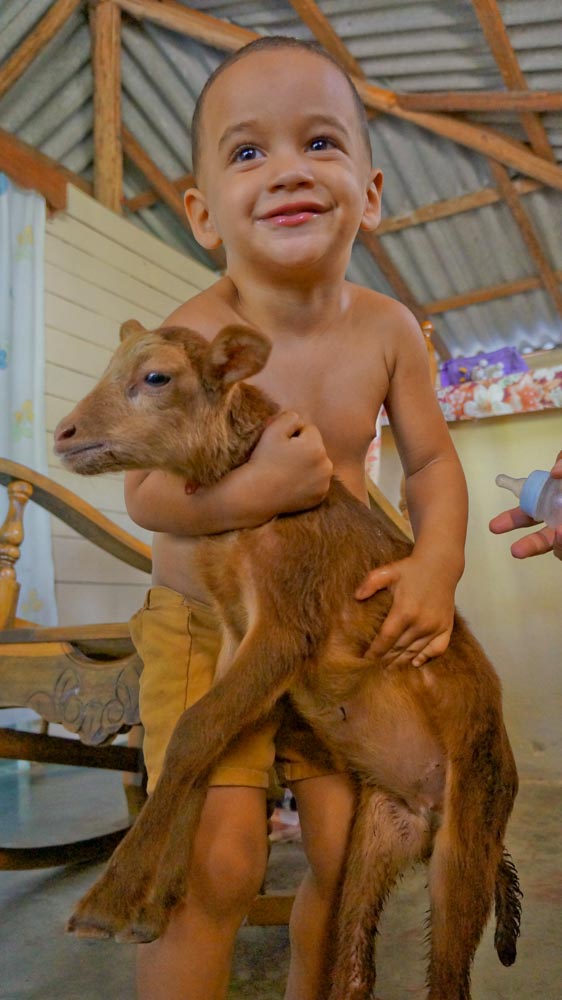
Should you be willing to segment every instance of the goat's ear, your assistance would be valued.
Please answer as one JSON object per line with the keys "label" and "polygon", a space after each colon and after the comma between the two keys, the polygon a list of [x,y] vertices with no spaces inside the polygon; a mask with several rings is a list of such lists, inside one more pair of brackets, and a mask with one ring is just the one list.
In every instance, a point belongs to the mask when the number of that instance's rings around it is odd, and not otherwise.
{"label": "goat's ear", "polygon": [[123,342],[127,337],[133,333],[137,333],[146,332],[142,324],[138,321],[134,319],[130,319],[123,323],[120,328],[120,341]]}
{"label": "goat's ear", "polygon": [[262,370],[269,356],[271,349],[271,343],[264,335],[247,327],[232,325],[224,328],[219,332],[211,343],[204,364],[204,377],[207,384],[213,388],[224,387],[248,378]]}

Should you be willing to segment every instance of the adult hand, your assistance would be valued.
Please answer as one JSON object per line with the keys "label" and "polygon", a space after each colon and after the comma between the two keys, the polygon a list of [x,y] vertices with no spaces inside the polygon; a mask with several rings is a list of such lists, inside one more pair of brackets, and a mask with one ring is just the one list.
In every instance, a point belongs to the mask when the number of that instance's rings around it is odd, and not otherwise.
{"label": "adult hand", "polygon": [[[553,529],[543,525],[536,531],[530,533],[514,542],[509,550],[515,558],[522,559],[546,553],[552,551],[557,558],[562,560],[562,528]],[[536,526],[539,522],[534,521],[517,506],[502,512],[491,520],[489,528],[492,533],[501,534],[515,529]],[[558,455],[550,474],[554,478],[562,479],[562,450]]]}

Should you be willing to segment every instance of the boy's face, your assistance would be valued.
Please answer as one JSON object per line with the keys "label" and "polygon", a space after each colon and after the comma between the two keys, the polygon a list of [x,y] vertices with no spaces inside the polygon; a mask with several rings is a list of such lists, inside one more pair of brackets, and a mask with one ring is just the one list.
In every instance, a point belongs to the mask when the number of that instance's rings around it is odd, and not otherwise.
{"label": "boy's face", "polygon": [[202,117],[199,187],[186,192],[186,209],[198,241],[209,250],[223,241],[230,269],[237,263],[253,262],[262,267],[291,272],[321,265],[338,257],[346,267],[358,227],[374,229],[379,222],[382,175],[371,168],[350,86],[337,68],[320,56],[305,51],[282,49],[275,51],[253,53],[228,67],[207,92]]}

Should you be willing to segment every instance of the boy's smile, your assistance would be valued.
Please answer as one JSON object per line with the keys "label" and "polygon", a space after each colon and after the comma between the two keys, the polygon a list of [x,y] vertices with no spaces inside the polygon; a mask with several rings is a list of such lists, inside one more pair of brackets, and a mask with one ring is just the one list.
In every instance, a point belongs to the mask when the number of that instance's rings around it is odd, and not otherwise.
{"label": "boy's smile", "polygon": [[198,188],[186,192],[186,208],[198,240],[209,248],[225,243],[229,275],[242,266],[283,275],[304,275],[321,266],[328,275],[334,265],[345,272],[352,243],[359,227],[374,228],[379,219],[381,174],[371,168],[351,89],[338,68],[314,53],[299,51],[280,52],[256,52],[230,65],[214,82],[206,96],[201,127],[201,164]]}
{"label": "boy's smile", "polygon": [[274,208],[262,217],[261,222],[269,222],[276,225],[287,226],[294,226],[301,225],[309,221],[316,216],[323,214],[327,210],[320,204],[308,201],[304,202],[287,203]]}

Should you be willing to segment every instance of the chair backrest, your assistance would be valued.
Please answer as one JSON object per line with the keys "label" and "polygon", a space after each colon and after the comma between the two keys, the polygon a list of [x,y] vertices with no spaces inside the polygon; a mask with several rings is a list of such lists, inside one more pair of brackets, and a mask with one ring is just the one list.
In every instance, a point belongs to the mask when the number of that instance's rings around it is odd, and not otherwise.
{"label": "chair backrest", "polygon": [[77,495],[44,476],[27,467],[0,457],[0,483],[8,488],[8,511],[0,532],[0,628],[9,628],[15,623],[19,585],[17,579],[16,567],[24,537],[23,519],[25,506],[30,499],[57,517],[95,545],[129,565],[148,573],[151,571],[151,553],[149,547],[118,526]]}

